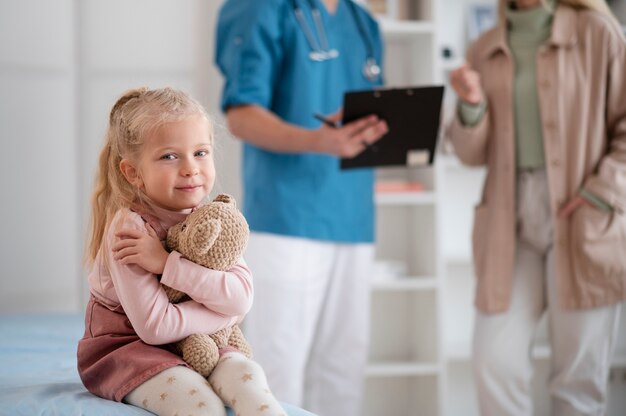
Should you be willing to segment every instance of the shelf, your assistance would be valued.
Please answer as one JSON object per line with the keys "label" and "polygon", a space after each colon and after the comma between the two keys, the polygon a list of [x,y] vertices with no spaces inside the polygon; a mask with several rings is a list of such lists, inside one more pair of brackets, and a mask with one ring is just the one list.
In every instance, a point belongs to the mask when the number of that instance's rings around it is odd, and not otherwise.
{"label": "shelf", "polygon": [[476,173],[482,173],[486,172],[486,166],[470,166],[463,163],[459,159],[455,154],[451,153],[438,153],[436,157],[438,165],[445,168],[453,170],[461,170],[469,174]]}
{"label": "shelf", "polygon": [[416,291],[435,290],[438,286],[438,279],[434,277],[418,277],[412,276],[410,277],[386,278],[377,279],[373,278],[371,282],[371,289],[377,291]]}
{"label": "shelf", "polygon": [[435,363],[405,362],[374,362],[368,364],[366,371],[367,377],[391,377],[414,376],[428,376],[437,375],[440,371],[440,366]]}
{"label": "shelf", "polygon": [[379,205],[430,205],[434,204],[436,199],[434,191],[422,191],[418,192],[400,192],[378,193],[375,194],[375,202]]}
{"label": "shelf", "polygon": [[398,21],[383,17],[379,17],[378,20],[382,31],[384,35],[392,37],[405,37],[408,39],[416,35],[433,35],[435,30],[433,23],[429,21]]}
{"label": "shelf", "polygon": [[453,153],[438,153],[436,157],[437,158],[437,162],[440,166],[451,169],[461,169],[468,172],[476,172],[481,171],[487,168],[484,166],[471,166],[467,165],[460,161],[458,157]]}
{"label": "shelf", "polygon": [[437,153],[437,162],[441,166],[446,168],[461,169],[470,169],[472,168],[463,164],[458,158],[455,154],[449,153]]}
{"label": "shelf", "polygon": [[[471,347],[469,343],[464,345],[457,344],[446,348],[446,358],[448,362],[462,362],[471,361],[471,353],[470,351]],[[550,347],[546,345],[537,345],[533,347],[532,356],[534,360],[544,360],[550,358]]]}

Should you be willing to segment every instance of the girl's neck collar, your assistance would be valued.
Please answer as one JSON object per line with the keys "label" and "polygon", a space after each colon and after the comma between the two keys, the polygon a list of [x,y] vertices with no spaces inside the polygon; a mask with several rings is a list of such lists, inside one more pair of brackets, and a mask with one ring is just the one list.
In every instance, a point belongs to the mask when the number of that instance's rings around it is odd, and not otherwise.
{"label": "girl's neck collar", "polygon": [[174,211],[163,208],[150,201],[149,199],[144,202],[138,202],[130,208],[146,219],[157,220],[160,225],[166,230],[172,226],[183,221],[195,208],[192,208],[179,211]]}

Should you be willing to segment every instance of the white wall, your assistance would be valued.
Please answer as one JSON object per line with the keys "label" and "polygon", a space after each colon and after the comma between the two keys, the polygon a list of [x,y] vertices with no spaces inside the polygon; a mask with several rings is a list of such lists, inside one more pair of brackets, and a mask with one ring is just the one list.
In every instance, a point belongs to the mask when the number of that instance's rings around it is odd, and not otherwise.
{"label": "white wall", "polygon": [[[4,157],[0,167],[0,187],[2,194],[0,217],[0,312],[43,311],[81,311],[86,297],[85,274],[81,265],[92,181],[109,111],[116,98],[127,88],[143,85],[154,87],[169,85],[187,90],[204,104],[215,117],[217,125],[224,125],[217,105],[222,82],[212,63],[215,19],[221,1],[185,0],[106,0],[0,0],[0,137]],[[228,137],[224,128],[218,128],[218,180],[216,191],[230,192],[240,199],[239,170],[239,143]]]}

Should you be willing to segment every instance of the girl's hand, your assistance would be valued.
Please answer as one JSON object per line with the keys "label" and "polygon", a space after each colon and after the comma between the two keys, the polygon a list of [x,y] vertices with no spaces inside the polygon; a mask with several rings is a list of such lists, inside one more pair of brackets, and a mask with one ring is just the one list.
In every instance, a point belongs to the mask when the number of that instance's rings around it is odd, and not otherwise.
{"label": "girl's hand", "polygon": [[125,265],[135,264],[141,267],[147,271],[156,274],[162,274],[169,254],[164,248],[155,231],[150,225],[146,223],[147,234],[135,229],[125,228],[117,232],[116,235],[119,239],[112,247],[114,254],[114,259]]}
{"label": "girl's hand", "polygon": [[559,218],[566,218],[570,216],[573,212],[581,206],[585,204],[591,205],[592,204],[580,195],[576,195],[571,199],[559,210],[558,215]]}
{"label": "girl's hand", "polygon": [[[317,130],[318,137],[315,150],[321,153],[332,154],[344,158],[350,158],[354,157],[366,149],[366,147],[374,143],[384,136],[388,131],[387,123],[383,120],[381,120],[375,115],[370,115],[359,119],[340,127],[335,128],[324,124]],[[336,123],[340,123],[342,116],[341,110],[327,118]]]}
{"label": "girl's hand", "polygon": [[475,105],[479,104],[483,99],[484,95],[482,90],[480,77],[479,73],[473,70],[469,64],[465,63],[450,74],[450,81],[451,85],[460,99],[467,103]]}

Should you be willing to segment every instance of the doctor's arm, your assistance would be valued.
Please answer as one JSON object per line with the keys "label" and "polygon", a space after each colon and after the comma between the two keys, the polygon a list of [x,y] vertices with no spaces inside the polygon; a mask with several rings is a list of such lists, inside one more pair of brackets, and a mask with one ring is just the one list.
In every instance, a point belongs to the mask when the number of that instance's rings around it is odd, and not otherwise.
{"label": "doctor's arm", "polygon": [[[369,145],[379,140],[388,130],[386,122],[373,115],[352,122],[338,128],[334,128],[323,124],[317,129],[308,129],[286,122],[270,111],[258,105],[242,105],[228,108],[227,113],[227,120],[229,128],[234,135],[251,144],[269,151],[291,153],[320,153],[349,158],[358,155]],[[329,117],[330,120],[339,122],[342,115],[338,112]]]}

